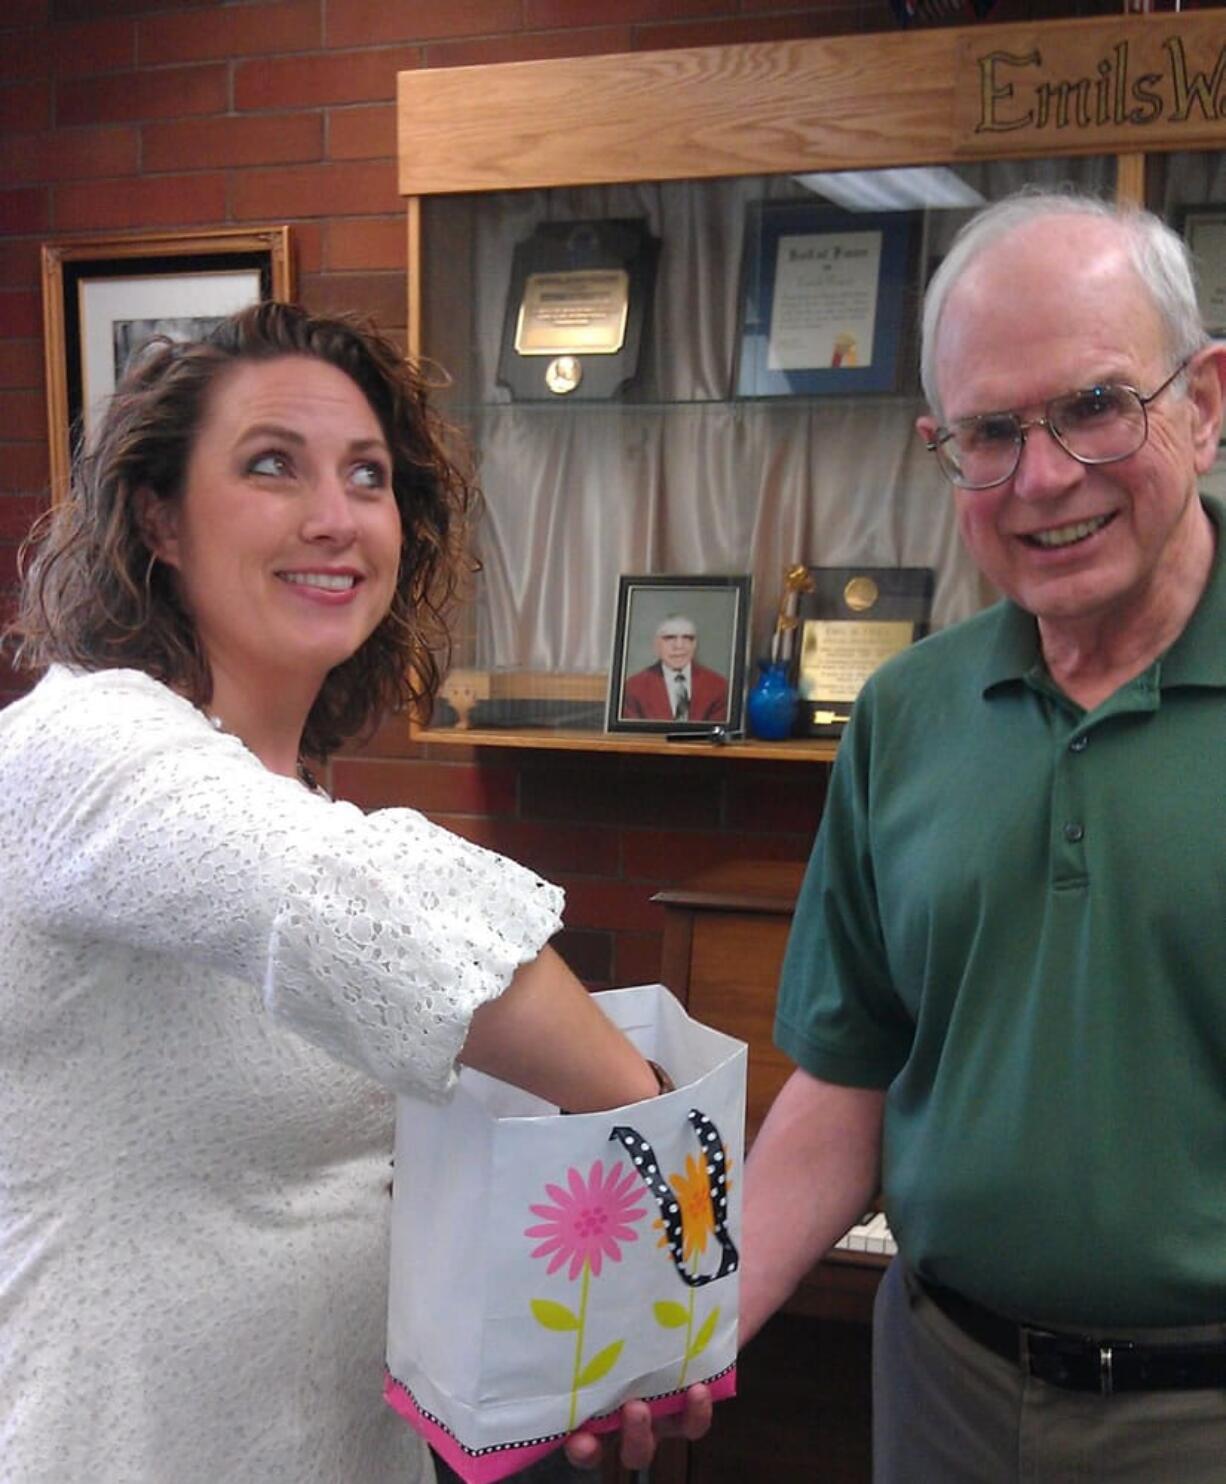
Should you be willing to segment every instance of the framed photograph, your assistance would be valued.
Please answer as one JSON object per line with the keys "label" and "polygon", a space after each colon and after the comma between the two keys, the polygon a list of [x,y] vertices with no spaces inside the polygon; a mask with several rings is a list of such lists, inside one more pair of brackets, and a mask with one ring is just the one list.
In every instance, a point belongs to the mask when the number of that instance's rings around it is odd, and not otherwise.
{"label": "framed photograph", "polygon": [[742,730],[747,638],[751,581],[748,576],[622,575],[620,579],[606,718],[606,730],[702,734],[721,728],[734,735]]}
{"label": "framed photograph", "polygon": [[916,212],[849,212],[800,200],[752,203],[748,209],[742,258],[740,332],[734,394],[743,397],[862,394],[898,390],[905,313],[915,283]]}
{"label": "framed photograph", "polygon": [[155,334],[178,339],[199,338],[230,313],[265,298],[292,299],[293,283],[288,226],[107,237],[45,243],[42,249],[45,353],[53,498],[60,498],[67,489],[73,448],[87,443],[129,357]]}
{"label": "framed photograph", "polygon": [[1184,218],[1183,233],[1196,264],[1198,283],[1198,294],[1202,315],[1209,334],[1216,338],[1226,337],[1226,211],[1188,211]]}

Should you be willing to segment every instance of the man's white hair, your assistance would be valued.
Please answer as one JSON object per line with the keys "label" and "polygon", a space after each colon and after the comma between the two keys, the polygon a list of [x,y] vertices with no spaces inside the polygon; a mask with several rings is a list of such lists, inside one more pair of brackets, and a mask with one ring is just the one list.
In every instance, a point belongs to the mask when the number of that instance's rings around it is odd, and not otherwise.
{"label": "man's white hair", "polygon": [[688,626],[693,637],[697,637],[697,627],[693,620],[683,613],[678,612],[667,615],[658,625],[656,631],[656,637],[662,636],[664,629],[670,625],[681,624]]}
{"label": "man's white hair", "polygon": [[[937,348],[941,319],[951,292],[967,268],[989,247],[1023,226],[1043,218],[1085,216],[1114,223],[1122,233],[1135,272],[1157,309],[1165,330],[1172,362],[1185,360],[1208,341],[1196,295],[1195,271],[1185,241],[1153,213],[1131,205],[1121,205],[1082,193],[1041,191],[1031,188],[1013,194],[979,212],[960,229],[948,254],[935,272],[925,294],[922,323],[921,381],[925,397],[934,416],[943,421],[936,376]],[[1049,271],[1058,277],[1062,265],[1053,262]]]}

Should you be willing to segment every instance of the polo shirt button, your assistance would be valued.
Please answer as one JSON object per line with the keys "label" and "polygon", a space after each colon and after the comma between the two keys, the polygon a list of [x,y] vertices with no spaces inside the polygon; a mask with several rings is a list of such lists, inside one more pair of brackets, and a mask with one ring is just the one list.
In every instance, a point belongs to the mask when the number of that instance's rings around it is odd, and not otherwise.
{"label": "polo shirt button", "polygon": [[1063,828],[1063,833],[1066,840],[1071,843],[1079,843],[1083,838],[1085,833],[1084,828],[1081,824],[1073,822],[1066,822]]}
{"label": "polo shirt button", "polygon": [[1088,734],[1081,734],[1073,739],[1069,744],[1069,751],[1077,753],[1084,751],[1088,744]]}

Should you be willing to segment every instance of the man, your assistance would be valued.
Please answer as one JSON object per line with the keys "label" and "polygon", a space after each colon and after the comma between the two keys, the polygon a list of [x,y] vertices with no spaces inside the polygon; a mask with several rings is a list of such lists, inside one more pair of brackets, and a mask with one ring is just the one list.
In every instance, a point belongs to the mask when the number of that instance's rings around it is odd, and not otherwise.
{"label": "man", "polygon": [[963,231],[930,286],[924,321],[925,394],[932,410],[916,426],[951,481],[961,538],[1005,602],[920,644],[878,671],[862,691],[841,747],[784,967],[775,1039],[799,1064],[765,1122],[747,1169],[743,1314],[746,1339],[881,1190],[900,1253],[878,1292],[874,1347],[874,1467],[877,1484],[1007,1484],[1011,1481],[1218,1481],[1226,1476],[1226,569],[1221,507],[1196,491],[1217,453],[1226,347],[1206,341],[1182,242],[1152,217],[1067,197],[1017,197],[986,210]]}
{"label": "man", "polygon": [[696,663],[697,639],[696,624],[684,614],[675,613],[667,616],[657,627],[654,638],[655,663],[629,677],[624,685],[622,714],[625,718],[723,723],[728,717],[728,691],[726,679],[718,672]]}

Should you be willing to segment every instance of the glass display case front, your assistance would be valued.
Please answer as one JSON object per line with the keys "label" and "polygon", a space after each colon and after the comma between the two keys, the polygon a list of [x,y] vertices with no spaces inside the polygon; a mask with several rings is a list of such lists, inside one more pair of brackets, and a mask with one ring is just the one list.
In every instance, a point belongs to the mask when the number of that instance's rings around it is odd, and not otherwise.
{"label": "glass display case front", "polygon": [[[474,538],[481,567],[474,604],[432,726],[477,734],[485,729],[601,733],[627,715],[626,680],[655,661],[665,619],[678,615],[696,629],[696,659],[735,686],[753,682],[757,660],[781,657],[796,669],[785,574],[813,568],[905,569],[932,573],[929,622],[937,628],[967,616],[991,598],[958,543],[948,487],[913,430],[920,401],[916,326],[924,286],[961,224],[975,208],[1028,184],[1114,192],[1115,156],[979,163],[939,169],[711,179],[431,197],[422,206],[422,354],[448,378],[437,401],[475,456],[485,507]],[[746,611],[733,621],[705,585],[748,579]],[[668,598],[627,604],[628,580],[667,578]],[[745,725],[738,694],[721,717],[735,733]]]}
{"label": "glass display case front", "polygon": [[[1149,157],[1146,184],[1146,203],[1181,233],[1189,244],[1196,268],[1201,311],[1208,330],[1215,338],[1226,338],[1226,154],[1216,151],[1180,152]],[[1201,481],[1201,488],[1226,498],[1226,443],[1221,444],[1214,468]]]}

